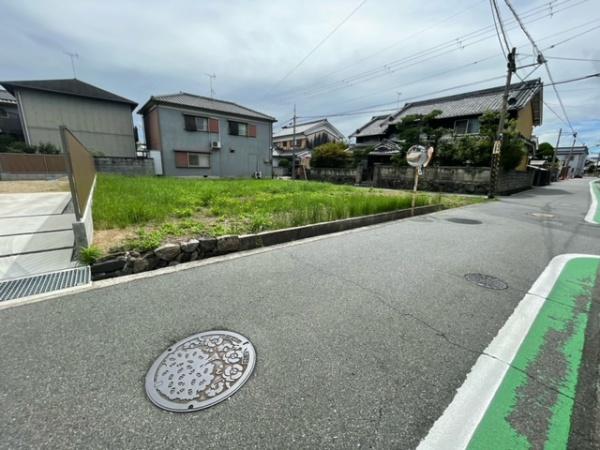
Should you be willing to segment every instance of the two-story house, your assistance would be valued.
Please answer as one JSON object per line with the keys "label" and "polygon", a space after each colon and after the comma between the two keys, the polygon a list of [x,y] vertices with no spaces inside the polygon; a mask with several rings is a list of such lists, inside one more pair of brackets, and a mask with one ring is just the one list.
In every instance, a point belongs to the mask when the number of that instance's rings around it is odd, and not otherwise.
{"label": "two-story house", "polygon": [[[344,135],[325,118],[309,122],[297,123],[295,128],[296,148],[301,149],[313,148],[319,145],[329,142],[336,142],[344,140]],[[273,146],[278,149],[283,151],[292,149],[294,137],[294,127],[291,123],[286,125],[273,135]]]}
{"label": "two-story house", "polygon": [[[405,117],[411,115],[425,115],[437,110],[441,111],[440,115],[436,117],[434,123],[445,128],[452,129],[455,135],[479,134],[480,128],[479,118],[488,111],[499,112],[501,108],[504,86],[497,87],[415,102],[407,103],[396,113],[372,117],[370,121],[354,132],[350,137],[355,138],[356,146],[377,146],[384,141],[388,142],[393,137],[394,125],[398,123]],[[543,100],[543,85],[540,79],[510,85],[508,104],[508,115],[516,120],[517,129],[526,144],[531,150],[535,149],[536,142],[533,136],[533,128],[542,123]]]}
{"label": "two-story house", "polygon": [[138,103],[77,79],[53,79],[55,80],[9,81],[0,83],[16,99],[20,123],[25,141],[30,145],[37,145],[41,143],[51,143],[61,150],[62,142],[59,128],[63,125],[70,129],[87,148],[107,156],[122,157],[136,157],[136,151],[132,113]]}
{"label": "two-story house", "polygon": [[232,102],[181,92],[176,94],[153,96],[137,111],[143,116],[147,149],[160,151],[164,174],[173,176],[216,177],[271,177],[272,173],[271,148],[272,144],[272,124],[277,120],[270,116]]}

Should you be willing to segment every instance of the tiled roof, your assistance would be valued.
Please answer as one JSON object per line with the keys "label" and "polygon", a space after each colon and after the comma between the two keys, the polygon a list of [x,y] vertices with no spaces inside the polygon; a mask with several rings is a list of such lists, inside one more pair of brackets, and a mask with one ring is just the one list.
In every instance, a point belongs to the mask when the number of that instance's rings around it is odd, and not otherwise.
{"label": "tiled roof", "polygon": [[389,122],[390,115],[381,115],[372,117],[370,121],[355,132],[350,135],[350,137],[354,137],[359,136],[363,137],[366,136],[376,136],[385,134],[385,132],[390,121]]}
{"label": "tiled roof", "polygon": [[0,85],[4,86],[12,95],[16,89],[29,89],[88,98],[128,104],[133,108],[137,107],[137,103],[125,98],[104,90],[92,85],[76,79],[56,79],[54,80],[11,81],[0,81]]}
{"label": "tiled roof", "polygon": [[[483,114],[487,111],[500,111],[502,103],[502,98],[504,90],[504,85],[492,88],[434,99],[408,103],[398,113],[394,114],[392,123],[396,123],[402,118],[408,115],[419,114],[425,115],[437,109],[443,112],[437,118],[449,118]],[[537,79],[511,85],[509,93],[509,110],[520,110],[539,93],[541,93],[542,85],[541,80]]]}
{"label": "tiled roof", "polygon": [[3,90],[0,89],[0,103],[8,104],[15,104],[17,103],[15,98],[7,91]]}
{"label": "tiled roof", "polygon": [[[448,118],[480,115],[488,111],[499,111],[501,107],[504,86],[497,87],[416,102],[407,103],[396,113],[389,115],[373,117],[370,121],[350,136],[353,137],[384,135],[389,125],[397,123],[404,117],[408,115],[419,114],[424,115],[436,110],[442,111],[438,118]],[[542,119],[543,85],[540,79],[537,79],[511,85],[509,93],[509,110],[520,110],[530,102],[532,102],[534,118],[534,125],[540,125]]]}
{"label": "tiled roof", "polygon": [[[328,128],[335,132],[341,139],[345,136],[326,119],[320,119],[308,122],[298,123],[296,125],[296,134],[302,134],[307,132],[314,128],[324,127],[323,126]],[[273,138],[278,138],[293,135],[294,128],[292,124],[286,124],[278,131],[273,134]]]}
{"label": "tiled roof", "polygon": [[137,113],[143,114],[152,104],[167,104],[195,108],[205,110],[230,114],[276,122],[275,118],[270,116],[232,102],[181,92],[176,94],[153,96],[142,107]]}

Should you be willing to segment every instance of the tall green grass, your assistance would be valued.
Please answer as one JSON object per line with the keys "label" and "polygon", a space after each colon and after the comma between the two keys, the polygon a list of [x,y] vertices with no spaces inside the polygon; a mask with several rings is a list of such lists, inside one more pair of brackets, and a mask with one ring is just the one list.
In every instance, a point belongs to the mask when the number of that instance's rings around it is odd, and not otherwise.
{"label": "tall green grass", "polygon": [[[390,211],[410,207],[412,198],[410,194],[400,192],[392,194],[379,191],[307,181],[263,180],[208,180],[148,177],[129,177],[100,174],[94,198],[94,224],[97,229],[106,229],[151,226],[154,237],[142,230],[153,244],[165,236],[190,233],[210,235],[251,232],[294,226]],[[416,200],[417,206],[439,203],[447,200],[446,196],[419,194]],[[467,199],[456,197],[451,201],[464,204]]]}

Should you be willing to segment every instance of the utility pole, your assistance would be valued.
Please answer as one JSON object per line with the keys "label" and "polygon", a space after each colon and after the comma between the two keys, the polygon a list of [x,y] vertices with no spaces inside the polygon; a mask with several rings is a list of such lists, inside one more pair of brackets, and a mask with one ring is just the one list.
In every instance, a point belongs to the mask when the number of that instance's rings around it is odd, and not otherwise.
{"label": "utility pole", "polygon": [[510,86],[512,78],[512,74],[516,72],[516,49],[514,46],[511,51],[507,56],[507,76],[506,83],[502,99],[502,103],[497,133],[492,152],[490,172],[490,182],[488,194],[489,199],[494,199],[497,183],[497,178],[504,132],[504,127],[506,119]]}
{"label": "utility pole", "polygon": [[558,170],[557,172],[556,169],[556,164],[557,150],[559,146],[562,132],[562,128],[560,128],[559,131],[557,142],[553,152],[552,165],[551,169],[554,173],[556,171],[556,172],[556,180],[557,182],[559,177]]}
{"label": "utility pole", "polygon": [[292,152],[292,180],[296,179],[295,178],[295,161],[296,139],[296,123],[297,119],[296,112],[296,104],[294,104],[293,125],[293,131]]}
{"label": "utility pole", "polygon": [[569,178],[570,163],[572,156],[572,155],[576,141],[577,136],[577,132],[573,132],[573,142],[566,161],[566,168],[565,179]]}
{"label": "utility pole", "polygon": [[213,88],[213,79],[216,79],[216,75],[215,73],[211,74],[209,73],[205,73],[206,76],[209,77],[210,91],[210,96],[212,100],[214,97],[215,92]]}

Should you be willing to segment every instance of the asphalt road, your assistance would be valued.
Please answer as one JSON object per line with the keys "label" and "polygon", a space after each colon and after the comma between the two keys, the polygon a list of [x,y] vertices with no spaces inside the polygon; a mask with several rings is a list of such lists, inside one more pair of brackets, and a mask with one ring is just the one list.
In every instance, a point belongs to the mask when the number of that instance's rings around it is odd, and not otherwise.
{"label": "asphalt road", "polygon": [[[280,448],[341,447],[414,448],[452,400],[482,350],[487,346],[553,256],[565,253],[600,253],[600,227],[583,222],[590,202],[587,181],[575,180],[537,189],[495,201],[283,246],[183,271],[133,281],[0,311],[0,448],[231,448]],[[230,329],[249,337],[257,350],[257,369],[246,385],[230,399],[207,410],[188,414],[163,412],[148,401],[144,392],[144,377],[153,360],[171,344],[191,334],[210,329]],[[464,274],[472,272],[490,273],[509,284],[506,290],[487,290],[465,281]],[[481,224],[453,223],[450,218],[473,219]]]}

